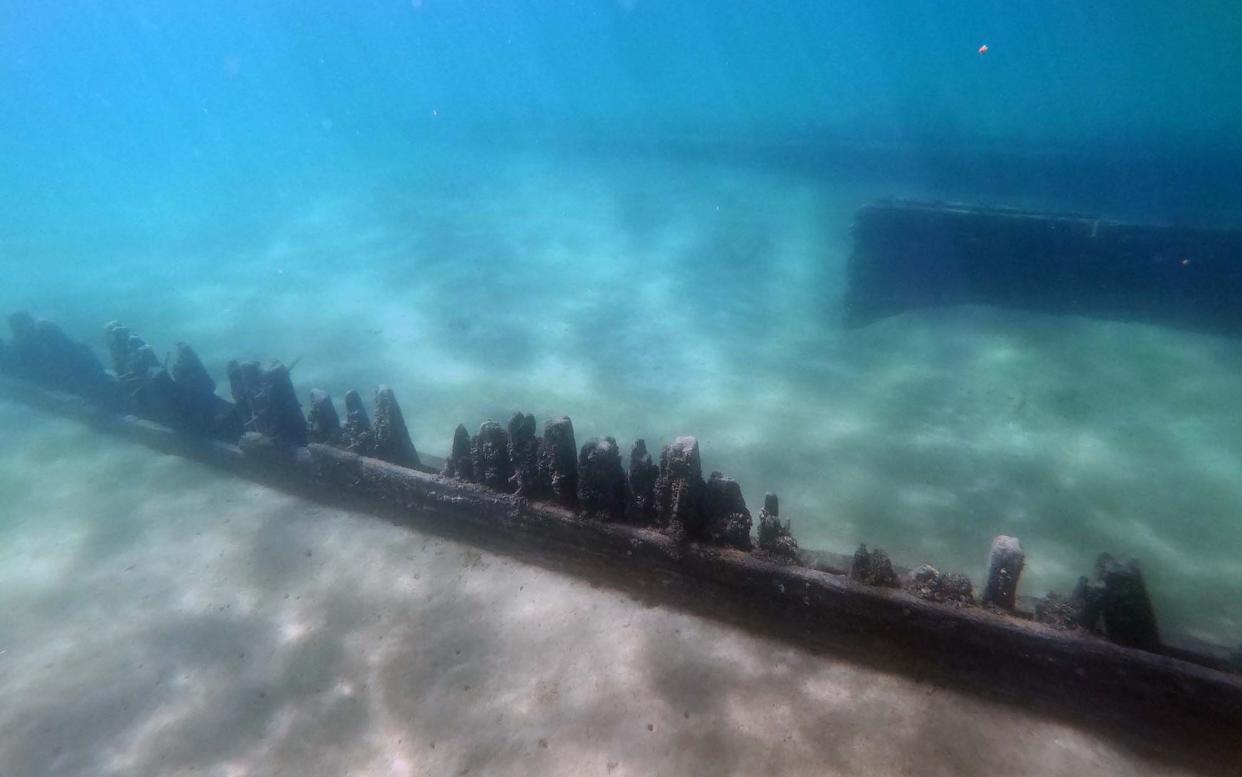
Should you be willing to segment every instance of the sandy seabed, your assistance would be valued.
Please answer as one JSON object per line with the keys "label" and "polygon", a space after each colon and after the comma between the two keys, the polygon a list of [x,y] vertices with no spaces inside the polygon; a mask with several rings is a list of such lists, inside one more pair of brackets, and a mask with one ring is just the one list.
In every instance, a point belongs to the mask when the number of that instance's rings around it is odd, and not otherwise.
{"label": "sandy seabed", "polygon": [[1102,550],[1141,559],[1165,630],[1230,646],[1242,642],[1242,517],[1241,342],[1149,326],[971,307],[909,312],[851,332],[837,324],[852,213],[871,197],[913,193],[894,183],[825,181],[791,171],[677,161],[450,148],[345,179],[277,190],[252,212],[245,203],[189,214],[172,192],[167,200],[104,203],[59,232],[5,223],[0,248],[22,271],[7,274],[0,307],[29,309],[100,345],[103,323],[120,318],[164,353],[176,339],[191,342],[220,381],[228,358],[295,358],[298,390],[395,387],[418,447],[444,454],[456,423],[506,419],[514,411],[573,416],[579,439],[611,434],[625,447],[641,436],[654,448],[682,433],[700,437],[705,467],[737,476],[753,507],[774,490],[802,545],[848,552],[861,541],[886,548],[900,564],[929,562],[981,578],[990,539],[1000,532],[1019,536],[1029,556],[1021,591],[1068,590]]}

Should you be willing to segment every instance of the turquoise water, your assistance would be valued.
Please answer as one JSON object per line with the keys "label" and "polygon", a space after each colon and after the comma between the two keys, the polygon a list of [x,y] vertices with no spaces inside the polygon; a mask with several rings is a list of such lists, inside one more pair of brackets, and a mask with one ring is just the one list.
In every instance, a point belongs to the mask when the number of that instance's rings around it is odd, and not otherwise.
{"label": "turquoise water", "polygon": [[1023,593],[1069,588],[1103,550],[1142,559],[1165,628],[1223,645],[1242,641],[1241,486],[1240,341],[1149,326],[973,307],[912,312],[854,331],[838,324],[853,212],[874,197],[956,198],[996,205],[1034,206],[1159,222],[1242,225],[1242,8],[1233,3],[909,2],[448,2],[116,2],[0,5],[0,310],[28,308],[101,347],[103,322],[120,318],[161,350],[190,341],[223,386],[223,364],[232,357],[298,358],[298,391],[395,386],[419,449],[446,453],[454,425],[525,412],[573,416],[580,441],[598,433],[663,442],[689,432],[702,440],[706,467],[737,475],[754,509],[765,489],[778,491],[803,545],[847,551],[860,542],[882,545],[907,566],[929,561],[979,578],[992,535],[1016,534],[1029,552]]}

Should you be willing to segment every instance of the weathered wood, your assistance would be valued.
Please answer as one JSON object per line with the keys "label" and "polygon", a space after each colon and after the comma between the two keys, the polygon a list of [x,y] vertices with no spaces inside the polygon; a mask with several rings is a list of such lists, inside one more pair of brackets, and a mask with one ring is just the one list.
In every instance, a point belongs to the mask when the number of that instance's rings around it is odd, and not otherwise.
{"label": "weathered wood", "polygon": [[1001,535],[994,539],[989,553],[987,577],[981,601],[1009,610],[1015,609],[1018,582],[1025,563],[1025,555],[1018,540],[1012,537]]}
{"label": "weathered wood", "polygon": [[349,495],[355,503],[433,530],[471,525],[478,535],[508,539],[540,551],[597,559],[624,567],[627,577],[651,577],[664,585],[676,579],[686,591],[720,590],[737,605],[751,603],[769,620],[793,628],[810,644],[883,644],[895,652],[999,690],[1109,710],[1110,715],[1145,716],[1178,726],[1233,730],[1242,726],[1242,677],[1160,654],[1119,646],[1087,634],[1057,630],[1045,625],[975,607],[961,607],[927,601],[900,589],[865,585],[822,569],[840,565],[842,558],[822,553],[816,567],[777,563],[748,552],[678,539],[660,531],[622,523],[593,521],[549,502],[532,502],[476,484],[401,467],[320,443],[298,448],[276,444],[262,434],[249,433],[235,446],[191,436],[148,421],[104,411],[78,397],[45,390],[25,382],[0,378],[0,391],[9,396],[162,450],[199,459],[238,474],[313,497]]}
{"label": "weathered wood", "polygon": [[911,309],[956,304],[984,304],[1054,313],[1144,322],[1242,336],[1242,231],[1216,230],[1124,224],[1089,216],[1033,212],[944,204],[894,201],[863,206],[856,215],[845,305],[847,323],[861,325]]}

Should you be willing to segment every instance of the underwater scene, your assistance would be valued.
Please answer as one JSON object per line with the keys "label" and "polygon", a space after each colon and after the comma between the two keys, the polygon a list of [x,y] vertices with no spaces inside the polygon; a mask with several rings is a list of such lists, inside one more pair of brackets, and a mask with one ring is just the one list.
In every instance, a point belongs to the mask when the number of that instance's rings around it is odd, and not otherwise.
{"label": "underwater scene", "polygon": [[962,663],[1012,677],[1032,654],[1091,685],[1078,657],[1120,662],[1114,690],[1170,682],[1218,719],[1242,719],[1242,5],[1229,2],[670,0],[0,1],[0,555],[0,775],[836,774],[1181,774],[1235,768],[1198,744],[1167,758],[1126,737],[872,662],[682,601],[680,575],[732,589],[765,619],[791,624],[783,608],[859,610],[868,640],[901,653],[960,639],[990,651]]}

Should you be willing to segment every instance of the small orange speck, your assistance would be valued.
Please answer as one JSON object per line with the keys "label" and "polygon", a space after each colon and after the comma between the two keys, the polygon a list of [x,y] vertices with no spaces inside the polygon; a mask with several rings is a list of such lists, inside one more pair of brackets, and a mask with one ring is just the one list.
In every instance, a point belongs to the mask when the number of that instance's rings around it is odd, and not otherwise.
{"label": "small orange speck", "polygon": [[990,50],[988,45],[984,44],[979,47],[978,52],[981,55],[986,54]]}

